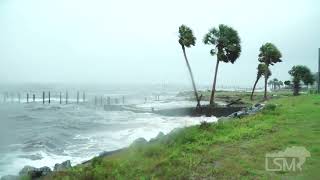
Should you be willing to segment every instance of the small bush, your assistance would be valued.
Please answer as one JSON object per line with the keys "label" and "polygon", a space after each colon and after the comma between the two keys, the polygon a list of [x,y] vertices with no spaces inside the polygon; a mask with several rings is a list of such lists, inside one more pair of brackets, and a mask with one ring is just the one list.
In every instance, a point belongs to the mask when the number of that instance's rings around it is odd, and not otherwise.
{"label": "small bush", "polygon": [[102,161],[102,158],[98,157],[94,157],[92,160],[91,164],[94,168],[95,167],[99,165],[101,165]]}
{"label": "small bush", "polygon": [[207,121],[202,121],[199,127],[200,127],[200,129],[204,130],[208,130],[210,126],[210,123],[206,122]]}
{"label": "small bush", "polygon": [[275,111],[275,110],[277,106],[274,104],[267,104],[264,108],[264,110],[269,111]]}

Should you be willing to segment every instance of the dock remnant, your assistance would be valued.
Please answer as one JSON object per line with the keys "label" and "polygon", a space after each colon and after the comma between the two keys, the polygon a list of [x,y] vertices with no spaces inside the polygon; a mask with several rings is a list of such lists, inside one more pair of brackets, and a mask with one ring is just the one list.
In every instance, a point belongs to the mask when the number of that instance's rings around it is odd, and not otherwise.
{"label": "dock remnant", "polygon": [[79,91],[77,91],[77,104],[79,104]]}
{"label": "dock remnant", "polygon": [[45,92],[43,90],[43,97],[42,95],[43,99],[43,104],[45,104]]}
{"label": "dock remnant", "polygon": [[66,91],[66,99],[65,103],[68,104],[68,91]]}

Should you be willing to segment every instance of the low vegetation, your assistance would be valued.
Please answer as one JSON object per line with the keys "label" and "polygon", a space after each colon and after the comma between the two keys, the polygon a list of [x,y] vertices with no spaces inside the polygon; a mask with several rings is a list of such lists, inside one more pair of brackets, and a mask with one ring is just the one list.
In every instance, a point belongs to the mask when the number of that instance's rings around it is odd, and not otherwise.
{"label": "low vegetation", "polygon": [[[320,123],[319,119],[320,95],[305,95],[301,96],[275,99],[270,100],[263,111],[255,115],[231,121],[215,123],[208,123],[202,122],[201,125],[175,130],[171,133],[151,142],[144,144],[134,145],[123,151],[104,158],[95,158],[90,164],[76,166],[72,170],[51,175],[51,176],[44,179],[193,179],[211,178],[224,179],[238,179],[241,177],[245,179],[279,179],[296,177],[294,179],[316,178],[320,167]],[[271,172],[265,170],[265,154],[270,152],[281,151],[290,146],[303,146],[311,153],[311,157],[307,159],[301,172]]]}

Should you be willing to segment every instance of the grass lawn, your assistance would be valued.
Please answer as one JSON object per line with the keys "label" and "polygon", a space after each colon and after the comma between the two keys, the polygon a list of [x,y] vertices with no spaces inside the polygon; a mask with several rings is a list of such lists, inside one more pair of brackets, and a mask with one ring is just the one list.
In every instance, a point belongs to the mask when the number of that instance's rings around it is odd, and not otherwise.
{"label": "grass lawn", "polygon": [[[288,97],[271,100],[267,103],[276,105],[276,109],[268,108],[255,115],[222,123],[206,124],[199,125],[177,130],[150,143],[138,145],[133,145],[126,150],[104,158],[95,158],[90,165],[82,165],[75,167],[69,171],[54,174],[44,179],[241,179],[318,179],[320,175],[320,95],[304,95],[297,97]],[[303,146],[311,153],[311,157],[307,159],[303,166],[303,170],[294,172],[290,171],[272,172],[265,170],[265,154],[273,152],[282,151],[291,146]]]}

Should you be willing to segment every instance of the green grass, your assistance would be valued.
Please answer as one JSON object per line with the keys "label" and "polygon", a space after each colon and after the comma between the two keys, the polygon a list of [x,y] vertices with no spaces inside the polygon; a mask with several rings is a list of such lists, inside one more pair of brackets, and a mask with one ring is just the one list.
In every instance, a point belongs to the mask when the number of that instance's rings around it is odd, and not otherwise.
{"label": "green grass", "polygon": [[[303,95],[305,96],[283,98],[271,100],[267,103],[276,105],[275,109],[272,105],[256,115],[222,123],[208,124],[204,124],[201,126],[193,126],[175,131],[153,142],[143,145],[132,146],[125,151],[103,158],[95,158],[90,165],[83,165],[75,167],[71,170],[66,172],[55,174],[45,179],[193,179],[208,179],[212,178],[221,179],[316,179],[320,174],[320,96],[316,95]],[[270,172],[265,170],[265,154],[271,152],[282,151],[291,146],[304,146],[311,154],[303,166],[303,171],[299,172]]]}
{"label": "green grass", "polygon": [[[237,100],[236,99],[240,98],[242,99],[240,100],[246,104],[251,105],[260,102],[264,100],[264,92],[255,92],[253,97],[253,101],[250,100],[251,92],[231,91],[216,91],[215,98],[216,101]],[[274,98],[272,99],[285,97],[292,96],[292,91],[287,89],[282,89],[280,90],[275,91],[271,92],[268,92],[268,97]],[[188,100],[196,100],[192,91],[188,91],[190,92],[182,92],[177,95],[177,96],[184,97]],[[205,101],[209,101],[211,95],[211,91],[209,90],[207,91],[198,91],[200,92],[198,93],[203,95],[202,100]]]}

